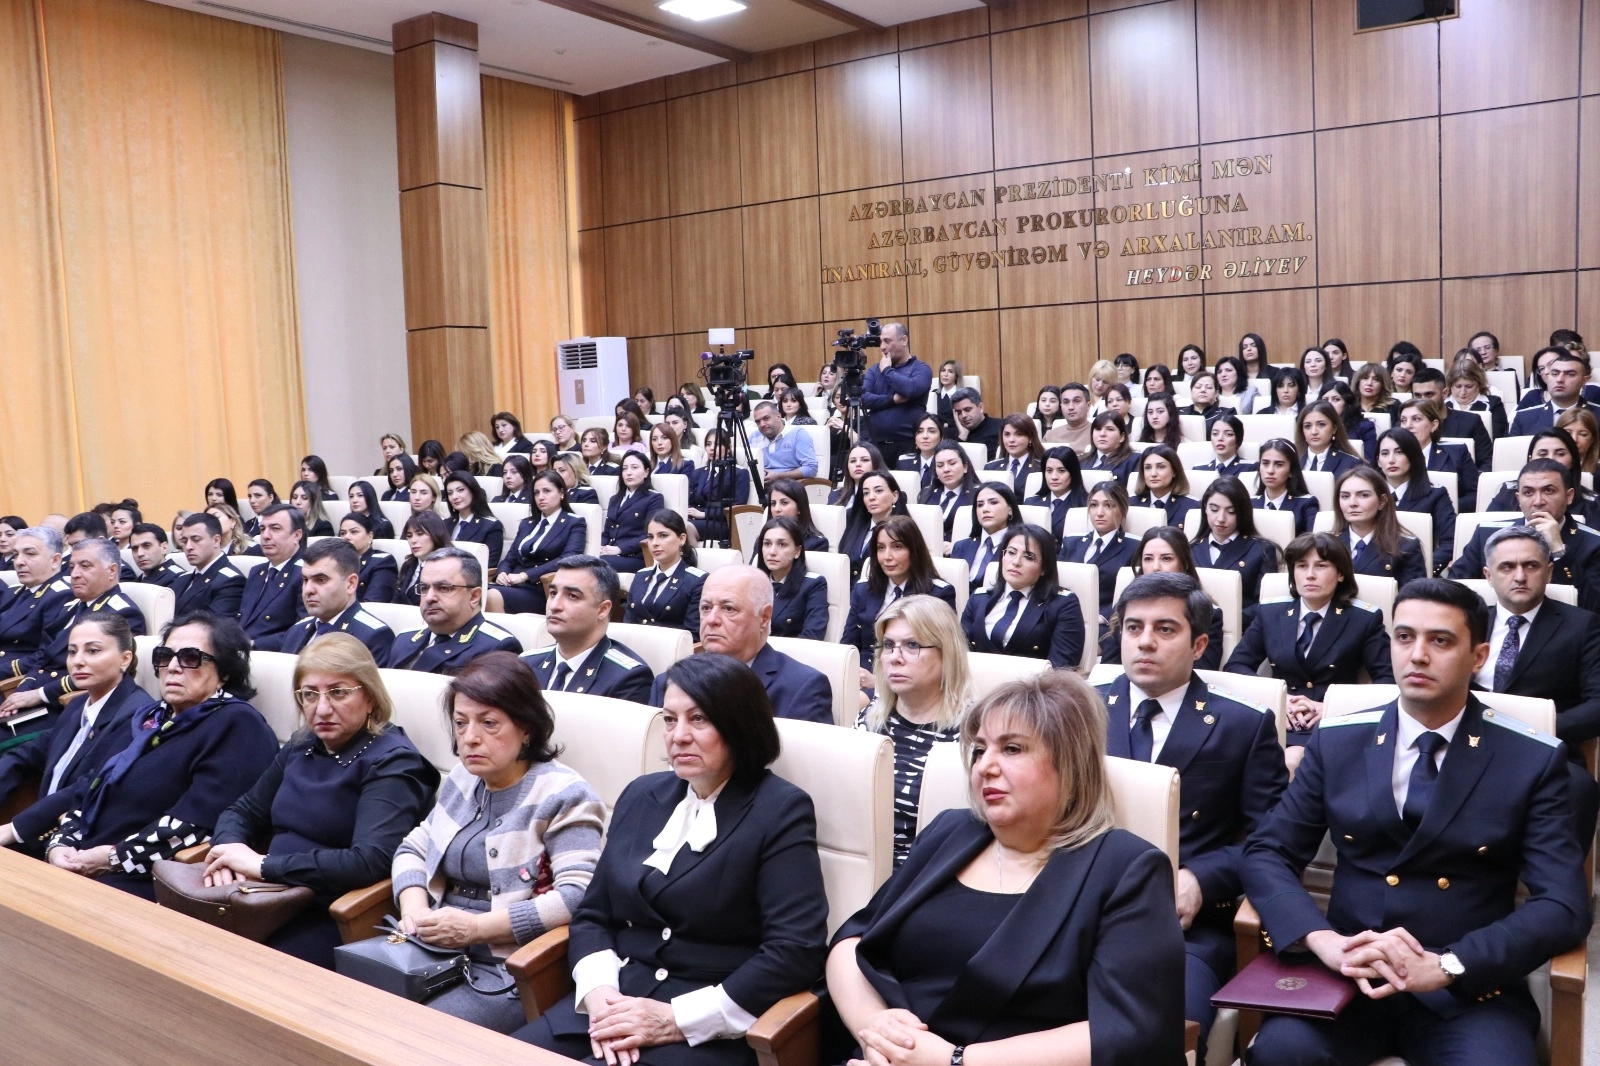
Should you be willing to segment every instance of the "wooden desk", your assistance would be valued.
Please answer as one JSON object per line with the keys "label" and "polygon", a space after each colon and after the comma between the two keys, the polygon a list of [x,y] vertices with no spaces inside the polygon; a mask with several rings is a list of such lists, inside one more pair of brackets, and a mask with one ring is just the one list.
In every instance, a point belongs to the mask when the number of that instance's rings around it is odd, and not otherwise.
{"label": "wooden desk", "polygon": [[438,1064],[526,1066],[570,1066],[572,1061],[369,987],[8,850],[0,849],[0,972],[5,974],[5,1029],[0,1059],[13,1066],[73,1063],[82,1066],[169,1066],[176,1063],[228,1063],[232,1066],[420,1066]]}

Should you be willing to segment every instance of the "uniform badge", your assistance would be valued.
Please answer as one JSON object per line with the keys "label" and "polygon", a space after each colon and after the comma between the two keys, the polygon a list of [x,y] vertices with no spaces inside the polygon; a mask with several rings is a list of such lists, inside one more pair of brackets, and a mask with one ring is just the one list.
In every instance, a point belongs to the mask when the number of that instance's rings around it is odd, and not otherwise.
{"label": "uniform badge", "polygon": [[1214,724],[1215,720],[1214,716],[1210,715],[1206,715],[1203,720],[1205,724],[1209,726]]}
{"label": "uniform badge", "polygon": [[1480,736],[1475,736],[1469,735],[1468,739],[1470,748],[1478,748],[1480,740]]}
{"label": "uniform badge", "polygon": [[1205,703],[1203,700],[1195,700],[1195,710],[1199,711],[1204,709]]}
{"label": "uniform badge", "polygon": [[1376,738],[1376,744],[1381,747],[1385,742],[1386,734],[1378,734]]}
{"label": "uniform badge", "polygon": [[1107,704],[1115,704],[1119,698],[1117,694],[1112,694],[1107,697]]}

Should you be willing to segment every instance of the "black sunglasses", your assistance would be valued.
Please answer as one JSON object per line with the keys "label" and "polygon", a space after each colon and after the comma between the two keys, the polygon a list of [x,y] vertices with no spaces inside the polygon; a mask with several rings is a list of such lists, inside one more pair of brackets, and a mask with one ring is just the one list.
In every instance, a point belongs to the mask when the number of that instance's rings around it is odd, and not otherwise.
{"label": "black sunglasses", "polygon": [[181,668],[188,670],[197,670],[207,662],[216,663],[220,661],[213,655],[192,647],[177,649],[161,646],[153,650],[151,654],[152,665],[157,670],[165,670],[175,659]]}

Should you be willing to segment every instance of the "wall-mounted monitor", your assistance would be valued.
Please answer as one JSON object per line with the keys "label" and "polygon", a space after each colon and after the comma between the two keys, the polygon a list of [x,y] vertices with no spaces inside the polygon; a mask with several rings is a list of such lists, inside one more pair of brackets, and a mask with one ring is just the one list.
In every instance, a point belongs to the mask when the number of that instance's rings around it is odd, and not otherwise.
{"label": "wall-mounted monitor", "polygon": [[1423,22],[1458,17],[1461,0],[1357,0],[1357,32],[1388,28]]}

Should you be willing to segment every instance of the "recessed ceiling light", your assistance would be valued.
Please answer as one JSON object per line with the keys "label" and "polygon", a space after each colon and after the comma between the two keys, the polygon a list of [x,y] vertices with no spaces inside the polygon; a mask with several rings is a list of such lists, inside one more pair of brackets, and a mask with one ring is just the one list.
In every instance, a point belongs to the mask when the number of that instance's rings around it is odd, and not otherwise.
{"label": "recessed ceiling light", "polygon": [[745,10],[746,4],[733,0],[666,0],[657,5],[661,10],[694,21],[703,21]]}

